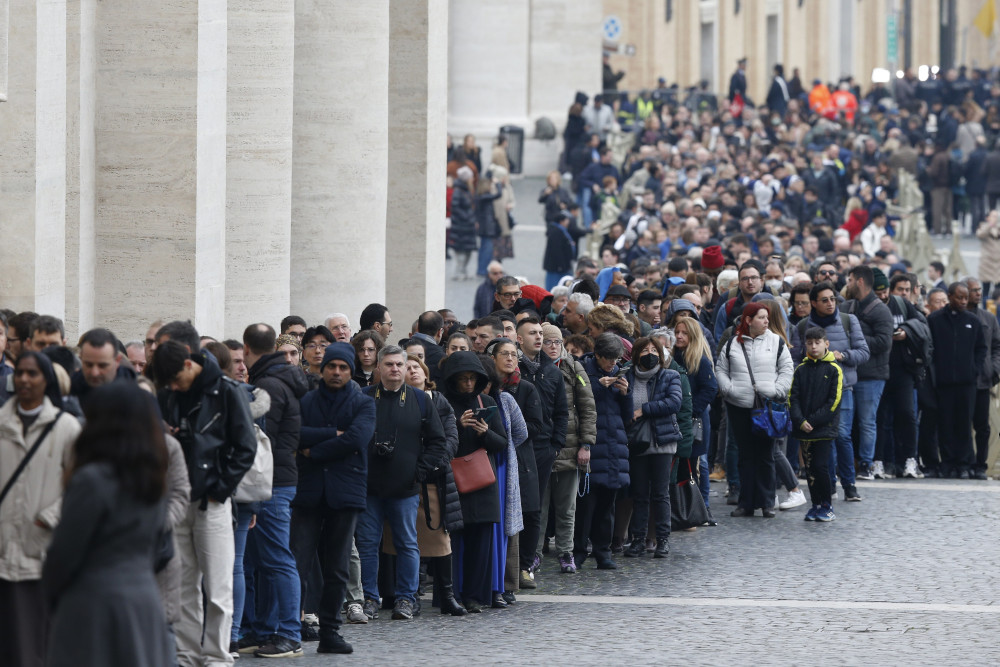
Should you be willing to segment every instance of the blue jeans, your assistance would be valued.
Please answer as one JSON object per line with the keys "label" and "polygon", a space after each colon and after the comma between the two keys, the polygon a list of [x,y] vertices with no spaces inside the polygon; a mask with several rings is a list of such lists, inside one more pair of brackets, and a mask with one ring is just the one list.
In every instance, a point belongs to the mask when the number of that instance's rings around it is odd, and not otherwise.
{"label": "blue jeans", "polygon": [[854,395],[853,388],[845,388],[842,394],[838,435],[831,450],[831,460],[829,468],[831,479],[831,487],[835,489],[836,485],[836,476],[840,477],[842,486],[846,487],[855,485],[854,453],[851,435],[854,411]]}
{"label": "blue jeans", "polygon": [[548,271],[546,272],[545,287],[546,290],[551,291],[554,287],[558,285],[559,280],[568,274]]}
{"label": "blue jeans", "polygon": [[874,457],[877,433],[876,418],[878,408],[885,384],[885,380],[859,380],[854,388],[857,398],[857,412],[859,427],[859,458],[867,464],[871,465]]}
{"label": "blue jeans", "polygon": [[385,498],[368,495],[366,508],[359,516],[355,535],[362,566],[362,584],[365,598],[380,601],[378,585],[379,547],[383,531],[383,522],[388,521],[392,531],[393,541],[397,554],[395,598],[414,602],[419,582],[419,563],[420,557],[417,541],[416,524],[419,499],[418,495],[405,498]]}
{"label": "blue jeans", "polygon": [[593,213],[590,206],[590,201],[594,191],[590,188],[581,186],[578,194],[577,201],[583,215],[584,229],[589,229],[591,224],[594,222],[593,217]]}
{"label": "blue jeans", "polygon": [[237,523],[234,536],[235,552],[233,575],[233,618],[231,634],[231,641],[236,642],[241,638],[241,623],[243,615],[246,591],[246,584],[244,570],[244,558],[250,523],[253,515],[253,503],[237,504]]}
{"label": "blue jeans", "polygon": [[479,237],[480,243],[478,254],[478,264],[477,271],[478,275],[483,277],[487,276],[488,268],[489,263],[493,260],[494,248],[494,239],[489,237],[483,237]]}
{"label": "blue jeans", "polygon": [[274,487],[272,498],[260,503],[253,540],[256,551],[256,567],[260,584],[257,590],[257,608],[259,612],[254,618],[253,629],[256,637],[262,639],[274,634],[296,641],[300,641],[300,600],[301,588],[295,559],[290,549],[291,502],[296,494],[296,486]]}

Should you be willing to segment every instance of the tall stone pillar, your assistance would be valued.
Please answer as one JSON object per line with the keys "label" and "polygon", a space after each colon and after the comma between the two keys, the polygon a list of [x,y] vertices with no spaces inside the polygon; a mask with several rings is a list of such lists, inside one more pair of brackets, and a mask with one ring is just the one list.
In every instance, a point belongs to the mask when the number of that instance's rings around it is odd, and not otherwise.
{"label": "tall stone pillar", "polygon": [[126,337],[139,336],[153,318],[191,319],[205,335],[224,334],[226,165],[226,0],[181,0],[152,6],[125,2],[99,2],[97,7],[96,142],[97,229],[96,320]]}
{"label": "tall stone pillar", "polygon": [[293,80],[295,0],[275,0],[265,3],[255,0],[228,0],[228,68],[226,196],[226,271],[225,336],[239,338],[247,324],[262,321],[277,325],[289,312],[290,280]]}
{"label": "tall stone pillar", "polygon": [[344,0],[296,0],[295,35],[292,191],[291,311],[313,324],[332,312],[345,312],[356,330],[361,311],[367,304],[385,299],[385,258],[389,136],[388,103],[390,11],[388,0],[373,0],[361,3]]}
{"label": "tall stone pillar", "polygon": [[422,311],[445,307],[445,174],[440,157],[446,138],[448,25],[447,4],[438,0],[394,0],[390,7],[389,116],[389,190],[386,247],[386,303],[395,321],[407,327]]}
{"label": "tall stone pillar", "polygon": [[66,0],[10,0],[7,48],[17,64],[9,70],[6,102],[0,104],[0,182],[4,200],[0,206],[0,302],[15,310],[31,309],[61,317],[65,316],[65,245],[66,144]]}
{"label": "tall stone pillar", "polygon": [[449,85],[448,98],[448,127],[453,132],[461,134],[471,132],[484,138],[496,135],[500,126],[508,124],[527,126],[529,110],[529,41],[531,10],[529,0],[450,0],[448,52]]}

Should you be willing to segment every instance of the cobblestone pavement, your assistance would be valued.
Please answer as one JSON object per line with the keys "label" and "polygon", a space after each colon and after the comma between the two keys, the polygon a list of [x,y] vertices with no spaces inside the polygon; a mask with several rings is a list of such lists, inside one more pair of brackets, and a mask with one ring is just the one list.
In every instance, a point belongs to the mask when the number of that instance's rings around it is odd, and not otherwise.
{"label": "cobblestone pavement", "polygon": [[859,484],[863,503],[834,502],[838,520],[828,525],[803,522],[804,508],[781,513],[774,520],[730,518],[722,497],[711,498],[720,526],[672,534],[670,556],[663,560],[618,558],[619,571],[597,571],[590,560],[577,575],[561,575],[553,558],[545,557],[534,593],[521,593],[514,608],[453,619],[426,607],[423,617],[408,622],[379,619],[364,626],[345,626],[343,634],[356,647],[353,656],[318,656],[314,644],[307,644],[305,662],[322,665],[345,664],[467,665],[471,662],[562,665],[667,664],[863,664],[1000,663],[996,639],[1000,621],[1000,482],[893,481]]}

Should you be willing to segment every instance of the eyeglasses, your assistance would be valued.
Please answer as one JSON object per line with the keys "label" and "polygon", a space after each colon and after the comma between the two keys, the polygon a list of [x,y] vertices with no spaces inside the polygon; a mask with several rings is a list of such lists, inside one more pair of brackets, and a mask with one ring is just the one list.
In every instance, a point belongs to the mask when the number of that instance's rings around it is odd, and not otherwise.
{"label": "eyeglasses", "polygon": [[497,356],[508,358],[517,358],[517,351],[502,351],[497,353]]}
{"label": "eyeglasses", "polygon": [[392,328],[393,324],[391,320],[386,322],[379,322],[380,325],[384,327],[391,328]]}
{"label": "eyeglasses", "polygon": [[521,297],[522,291],[517,291],[515,292],[505,292],[507,293],[502,292],[498,295],[501,297],[510,298],[510,297],[517,298]]}
{"label": "eyeglasses", "polygon": [[821,270],[817,272],[817,275],[825,275],[830,276],[837,275],[837,271],[833,270]]}
{"label": "eyeglasses", "polygon": [[558,347],[562,346],[562,341],[558,339],[552,339],[548,340],[544,340],[542,345],[553,347]]}
{"label": "eyeglasses", "polygon": [[761,281],[761,276],[744,276],[739,279],[740,282],[757,282]]}
{"label": "eyeglasses", "polygon": [[304,349],[312,350],[321,349],[326,349],[329,345],[329,343],[318,343],[312,342],[314,343],[309,343],[304,346]]}

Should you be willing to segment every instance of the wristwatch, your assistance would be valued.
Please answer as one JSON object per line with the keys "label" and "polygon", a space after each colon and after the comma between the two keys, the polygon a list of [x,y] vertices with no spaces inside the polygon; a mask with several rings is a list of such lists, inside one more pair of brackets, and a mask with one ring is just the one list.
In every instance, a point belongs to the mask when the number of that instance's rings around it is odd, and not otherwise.
{"label": "wristwatch", "polygon": [[587,451],[590,451],[591,447],[591,445],[589,444],[585,444],[581,445],[581,448]]}

